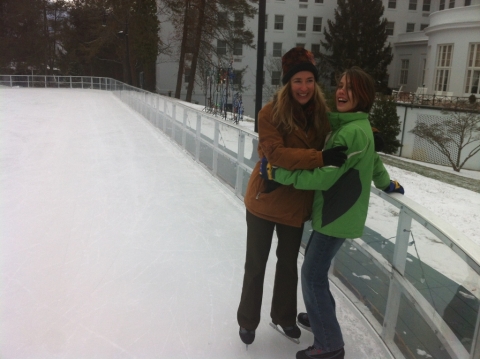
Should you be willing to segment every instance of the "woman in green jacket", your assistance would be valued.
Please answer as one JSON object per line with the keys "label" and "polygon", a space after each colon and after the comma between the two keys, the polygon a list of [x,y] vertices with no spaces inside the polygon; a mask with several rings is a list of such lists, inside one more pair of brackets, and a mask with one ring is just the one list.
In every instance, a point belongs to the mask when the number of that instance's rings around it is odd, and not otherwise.
{"label": "woman in green jacket", "polygon": [[340,146],[346,146],[348,159],[341,167],[325,167],[312,170],[301,170],[291,171],[281,168],[273,168],[265,163],[262,169],[262,175],[285,185],[293,185],[296,189],[315,190],[312,220],[313,231],[306,249],[301,274],[302,289],[307,313],[300,313],[298,317],[299,323],[309,324],[315,337],[313,346],[297,353],[296,359],[344,358],[344,343],[340,327],[335,312],[335,302],[329,288],[328,271],[332,260],[346,238],[356,238],[362,236],[366,220],[372,179],[377,188],[390,192],[399,192],[403,194],[403,188],[395,181],[391,181],[389,175],[374,148],[374,139],[368,118],[368,114],[373,104],[375,96],[375,88],[373,79],[359,67],[353,67],[342,75],[336,91],[336,105],[338,112],[328,114],[332,132],[325,145],[325,149]]}

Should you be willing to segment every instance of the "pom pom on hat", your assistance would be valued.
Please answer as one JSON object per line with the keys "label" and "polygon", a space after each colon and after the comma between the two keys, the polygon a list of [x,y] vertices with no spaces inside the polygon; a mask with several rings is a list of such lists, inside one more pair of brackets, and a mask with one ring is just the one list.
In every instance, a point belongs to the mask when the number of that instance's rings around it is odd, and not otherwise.
{"label": "pom pom on hat", "polygon": [[282,56],[282,69],[283,75],[282,80],[283,86],[290,80],[292,76],[301,71],[308,71],[312,72],[314,76],[316,81],[318,81],[318,76],[319,76],[317,67],[315,66],[315,62],[313,53],[307,50],[302,47],[295,47],[290,50]]}

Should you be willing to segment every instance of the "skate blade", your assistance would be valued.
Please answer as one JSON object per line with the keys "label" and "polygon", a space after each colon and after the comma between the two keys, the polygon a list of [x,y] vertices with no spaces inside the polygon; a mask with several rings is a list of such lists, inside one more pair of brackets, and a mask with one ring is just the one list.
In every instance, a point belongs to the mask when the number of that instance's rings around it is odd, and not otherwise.
{"label": "skate blade", "polygon": [[312,331],[311,327],[306,326],[297,321],[297,325],[302,328],[308,331],[312,332]]}
{"label": "skate blade", "polygon": [[285,337],[295,343],[298,344],[300,343],[300,340],[297,338],[292,338],[288,336],[273,323],[269,323],[271,324],[269,325]]}

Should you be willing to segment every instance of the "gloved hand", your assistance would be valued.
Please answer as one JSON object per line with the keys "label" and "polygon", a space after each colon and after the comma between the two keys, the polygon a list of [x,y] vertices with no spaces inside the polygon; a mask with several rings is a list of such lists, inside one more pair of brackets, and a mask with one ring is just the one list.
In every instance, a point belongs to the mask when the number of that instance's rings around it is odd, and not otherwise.
{"label": "gloved hand", "polygon": [[399,193],[403,195],[404,193],[404,189],[397,181],[393,180],[391,180],[390,183],[390,185],[386,188],[383,190],[387,193],[391,193],[394,192]]}
{"label": "gloved hand", "polygon": [[274,178],[274,173],[277,167],[271,165],[268,161],[266,157],[263,157],[261,160],[260,170],[260,174],[263,179],[268,180],[273,180]]}
{"label": "gloved hand", "polygon": [[347,156],[344,151],[348,150],[348,147],[344,146],[338,146],[330,149],[324,150],[322,153],[324,166],[334,166],[338,167],[342,166],[345,162],[347,158]]}
{"label": "gloved hand", "polygon": [[372,130],[374,139],[374,148],[376,152],[380,152],[384,149],[385,145],[385,142],[379,130],[373,127],[372,126]]}

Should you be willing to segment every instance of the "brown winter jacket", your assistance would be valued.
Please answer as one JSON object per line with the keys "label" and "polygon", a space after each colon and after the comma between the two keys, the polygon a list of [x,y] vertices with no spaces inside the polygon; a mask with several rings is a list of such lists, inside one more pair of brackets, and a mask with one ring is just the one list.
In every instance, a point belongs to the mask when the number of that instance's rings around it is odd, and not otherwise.
{"label": "brown winter jacket", "polygon": [[[259,158],[266,157],[272,165],[291,170],[300,169],[311,169],[323,166],[322,150],[324,139],[319,137],[313,125],[307,131],[301,126],[289,134],[273,123],[272,113],[273,105],[271,101],[261,109],[258,116],[258,127],[259,139],[258,150]],[[256,165],[250,177],[244,200],[247,210],[258,217],[278,223],[298,227],[311,217],[314,191],[298,190],[291,186],[283,186],[275,187],[274,183],[269,183],[260,176],[260,160]]]}

